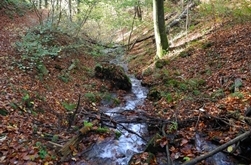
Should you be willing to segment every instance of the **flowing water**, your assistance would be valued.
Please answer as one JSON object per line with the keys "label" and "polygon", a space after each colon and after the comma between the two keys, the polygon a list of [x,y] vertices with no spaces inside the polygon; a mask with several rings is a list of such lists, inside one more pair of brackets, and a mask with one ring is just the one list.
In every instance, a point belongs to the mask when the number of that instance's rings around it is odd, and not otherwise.
{"label": "flowing water", "polygon": [[[217,165],[234,165],[233,160],[230,159],[227,155],[222,152],[218,152],[218,153],[206,159],[206,163],[208,164]],[[202,152],[203,154],[203,150],[205,152],[209,152],[215,149],[217,146],[208,141],[205,140],[202,136],[197,133],[196,132],[195,138],[196,150],[197,148],[198,152]]]}
{"label": "flowing water", "polygon": [[[91,164],[114,165],[127,165],[133,154],[144,151],[145,141],[135,134],[129,132],[119,127],[118,128],[123,134],[117,139],[111,139],[98,143],[94,145],[91,151],[86,154],[87,159]],[[120,119],[125,118],[117,112],[130,111],[137,111],[137,106],[142,105],[148,93],[148,89],[142,86],[141,85],[141,81],[137,79],[132,75],[128,75],[132,83],[132,87],[131,91],[127,93],[124,97],[126,103],[118,106],[114,108],[109,108],[105,105],[100,107],[100,111],[104,112],[113,118]],[[122,124],[128,129],[129,129],[143,137],[147,135],[147,126],[144,124]],[[117,58],[110,62],[114,63],[123,67],[127,73],[127,66],[121,58]]]}
{"label": "flowing water", "polygon": [[[118,130],[122,132],[122,136],[118,139],[113,138],[109,138],[103,141],[94,144],[91,150],[85,153],[85,157],[88,163],[92,165],[127,165],[133,155],[140,152],[144,151],[145,146],[146,142],[141,138],[135,134],[134,134],[122,129],[121,127],[117,127]],[[125,119],[125,116],[121,115],[123,111],[140,111],[140,109],[137,109],[137,106],[142,105],[148,93],[148,89],[142,86],[140,80],[136,79],[134,75],[128,75],[132,83],[132,87],[131,91],[124,96],[126,103],[113,108],[109,108],[109,104],[105,100],[102,107],[100,107],[100,110],[116,120]],[[206,162],[210,164],[221,165],[234,165],[225,154],[221,152],[219,152],[206,160]],[[206,151],[207,153],[217,147],[211,143],[206,141],[198,134],[196,134],[195,141],[198,152]],[[135,132],[139,135],[143,137],[148,137],[147,125],[143,124],[123,124],[123,126]],[[119,56],[110,62],[114,63],[123,67],[126,72],[128,71],[127,66],[123,59],[122,60],[123,56]],[[114,53],[113,49],[110,53]],[[116,97],[115,93],[113,96]],[[104,53],[109,53],[108,51]]]}

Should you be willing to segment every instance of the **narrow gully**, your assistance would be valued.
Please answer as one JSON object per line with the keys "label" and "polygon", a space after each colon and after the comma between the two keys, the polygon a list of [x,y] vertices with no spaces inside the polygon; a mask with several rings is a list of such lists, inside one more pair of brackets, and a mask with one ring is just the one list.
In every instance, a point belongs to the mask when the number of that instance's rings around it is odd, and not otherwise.
{"label": "narrow gully", "polygon": [[[118,130],[123,134],[117,139],[110,139],[106,141],[103,141],[94,145],[92,149],[86,155],[87,160],[92,164],[113,165],[127,165],[131,158],[134,154],[139,153],[143,151],[145,147],[145,141],[138,136],[123,129],[118,126]],[[120,115],[122,113],[117,113],[115,112],[132,111],[139,111],[136,106],[142,105],[144,101],[147,96],[148,90],[147,88],[141,85],[141,80],[139,80],[133,75],[129,75],[132,84],[132,88],[130,92],[128,92],[124,97],[126,103],[113,108],[109,108],[105,105],[100,107],[100,111],[104,112],[113,118],[119,119],[124,117]],[[124,124],[122,125],[129,129],[143,137],[146,137],[148,133],[146,124],[133,124]],[[122,60],[123,56],[119,56],[110,62],[123,67],[127,73],[127,64]]]}

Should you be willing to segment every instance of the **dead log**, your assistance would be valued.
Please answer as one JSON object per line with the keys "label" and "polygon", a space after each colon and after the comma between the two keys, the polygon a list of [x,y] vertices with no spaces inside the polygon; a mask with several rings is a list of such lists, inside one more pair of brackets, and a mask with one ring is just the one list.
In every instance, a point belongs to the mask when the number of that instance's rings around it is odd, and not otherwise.
{"label": "dead log", "polygon": [[251,135],[251,131],[248,131],[240,135],[226,143],[218,147],[212,151],[203,155],[200,156],[194,159],[193,159],[190,161],[184,163],[181,165],[193,165],[203,160],[207,159],[207,158],[212,156],[217,153],[225,149],[229,146],[238,142],[239,141],[240,141],[246,138]]}

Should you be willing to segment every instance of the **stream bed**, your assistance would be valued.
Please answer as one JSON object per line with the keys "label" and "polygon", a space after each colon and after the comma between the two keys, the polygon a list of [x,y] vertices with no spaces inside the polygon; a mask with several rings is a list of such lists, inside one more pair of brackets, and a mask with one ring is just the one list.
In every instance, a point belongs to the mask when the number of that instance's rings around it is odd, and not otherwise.
{"label": "stream bed", "polygon": [[[140,152],[144,151],[146,143],[144,140],[135,134],[129,132],[125,130],[118,126],[117,130],[123,134],[117,139],[111,138],[95,144],[90,151],[85,154],[87,161],[94,165],[96,164],[109,165],[127,165],[133,155]],[[126,111],[139,111],[136,106],[142,105],[144,101],[147,96],[148,90],[147,88],[142,86],[140,80],[136,79],[134,75],[128,75],[132,83],[132,87],[131,91],[127,92],[124,97],[125,103],[116,107],[111,108],[105,103],[100,107],[100,111],[110,116],[114,119],[122,119],[125,117],[121,115],[121,112]],[[131,123],[129,124],[123,124],[123,126],[132,131],[143,137],[147,137],[148,132],[146,124],[137,124]],[[109,62],[122,66],[127,73],[127,65],[123,61],[121,56]]]}
{"label": "stream bed", "polygon": [[[122,124],[126,129],[130,130],[135,133],[131,133],[124,129],[120,126],[117,126],[117,130],[121,132],[122,135],[117,139],[114,137],[110,137],[93,145],[89,151],[84,154],[86,160],[88,164],[95,165],[127,165],[134,154],[140,153],[144,151],[147,142],[140,137],[144,138],[149,137],[147,125],[143,123],[143,124],[128,123],[126,124]],[[99,107],[99,111],[104,113],[110,116],[113,120],[118,121],[124,120],[126,116],[122,115],[123,112],[130,111],[138,112],[142,111],[137,107],[143,104],[148,92],[148,88],[141,86],[141,81],[137,79],[134,75],[128,75],[131,81],[132,85],[132,89],[125,94],[124,97],[125,103],[119,105],[113,108],[109,108],[109,102],[103,101],[101,106]],[[203,151],[208,152],[212,150],[217,147],[200,136],[196,134],[195,140],[197,151],[203,153]],[[234,165],[225,154],[220,152],[207,159],[206,162],[210,164],[221,165]],[[125,72],[128,73],[127,65],[124,61],[123,56],[119,56],[109,62],[118,65],[124,68]],[[117,94],[112,94],[115,99]],[[173,164],[178,164],[175,160]]]}

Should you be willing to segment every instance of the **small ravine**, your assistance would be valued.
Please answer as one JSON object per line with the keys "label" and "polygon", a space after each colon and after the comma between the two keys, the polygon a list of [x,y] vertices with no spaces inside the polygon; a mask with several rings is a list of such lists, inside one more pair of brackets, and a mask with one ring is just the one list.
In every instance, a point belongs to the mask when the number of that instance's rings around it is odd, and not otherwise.
{"label": "small ravine", "polygon": [[[135,134],[129,132],[119,127],[117,128],[122,134],[118,139],[114,139],[114,138],[100,142],[95,144],[92,148],[86,155],[87,160],[92,164],[113,165],[127,165],[133,155],[143,151],[145,147],[146,142],[141,138]],[[148,88],[141,86],[141,81],[137,79],[132,75],[128,75],[132,83],[132,87],[131,91],[127,93],[124,97],[125,103],[116,107],[112,108],[108,108],[105,102],[103,106],[100,107],[100,111],[104,112],[110,116],[114,119],[122,119],[123,117],[117,112],[130,111],[137,111],[137,106],[142,105],[146,97],[148,92]],[[146,124],[123,124],[126,128],[135,132],[142,137],[146,137],[148,132]],[[127,73],[127,66],[125,62],[123,62],[121,55],[110,62],[123,67]]]}
{"label": "small ravine", "polygon": [[[127,165],[134,154],[136,154],[144,151],[147,142],[140,137],[144,138],[149,137],[147,128],[146,124],[139,124],[131,123],[129,124],[123,124],[123,127],[138,134],[131,133],[124,129],[119,126],[117,128],[118,131],[121,131],[122,135],[117,139],[113,137],[109,138],[97,143],[92,146],[91,150],[85,153],[85,157],[88,163],[92,165]],[[132,88],[131,91],[127,92],[124,97],[125,103],[121,104],[116,107],[112,108],[109,107],[109,102],[103,101],[103,105],[99,107],[100,111],[108,115],[117,122],[126,118],[121,113],[127,111],[141,111],[138,106],[143,104],[148,92],[147,88],[142,86],[140,81],[133,75],[128,74],[132,84]],[[225,154],[220,152],[205,160],[208,164],[222,165],[234,165]],[[199,153],[204,151],[208,152],[218,147],[207,141],[197,134],[196,133],[195,141],[195,145]],[[125,72],[128,73],[127,63],[123,61],[123,56],[118,56],[109,62],[118,65],[124,68]],[[108,50],[107,54],[117,52],[114,50]],[[180,163],[174,161],[175,165]],[[115,99],[117,94],[114,94]],[[117,53],[120,54],[124,53]]]}

